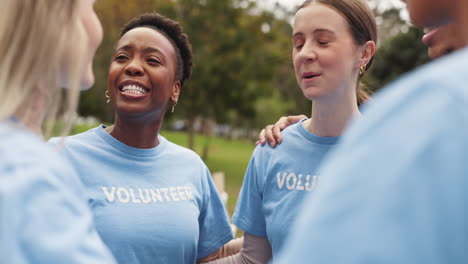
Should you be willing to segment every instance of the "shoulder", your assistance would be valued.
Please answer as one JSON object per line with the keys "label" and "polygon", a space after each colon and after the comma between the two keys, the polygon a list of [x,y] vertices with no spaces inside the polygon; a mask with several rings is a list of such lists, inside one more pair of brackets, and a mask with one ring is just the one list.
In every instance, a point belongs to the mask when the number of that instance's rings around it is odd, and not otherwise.
{"label": "shoulder", "polygon": [[[341,144],[334,151],[323,167],[324,174],[332,172],[361,169],[360,175],[372,175],[372,169],[382,174],[407,166],[416,169],[422,169],[432,166],[445,165],[442,163],[429,161],[445,159],[448,153],[460,152],[467,147],[464,139],[468,131],[468,111],[466,111],[468,103],[468,90],[466,86],[468,74],[464,74],[463,61],[468,61],[468,51],[464,50],[423,67],[388,86],[376,96],[374,101],[364,107],[364,116],[352,124],[341,139]],[[358,163],[366,164],[365,170]]]}
{"label": "shoulder", "polygon": [[54,145],[56,145],[61,144],[66,142],[66,145],[81,144],[82,144],[91,140],[97,136],[97,130],[102,129],[102,128],[103,127],[100,126],[93,128],[83,132],[74,135],[62,137],[53,137],[49,139],[48,143]]}
{"label": "shoulder", "polygon": [[61,160],[61,158],[55,150],[53,146],[48,145],[37,135],[31,132],[21,128],[17,128],[9,126],[0,126],[0,137],[5,139],[0,140],[0,156],[2,156],[2,164],[6,164],[8,162],[20,165],[34,164],[41,165],[50,165],[55,164],[55,160]]}
{"label": "shoulder", "polygon": [[284,153],[289,153],[291,149],[295,148],[295,145],[300,144],[305,142],[298,142],[303,140],[304,138],[300,133],[299,129],[302,125],[302,120],[284,129],[281,133],[282,139],[282,143],[273,148],[267,143],[264,145],[257,145],[253,152],[252,157],[255,157],[257,159],[263,159],[267,160],[272,157],[276,157]]}
{"label": "shoulder", "polygon": [[0,164],[0,175],[5,176],[1,178],[13,189],[18,188],[29,188],[33,189],[39,186],[71,186],[67,188],[80,187],[79,183],[75,173],[67,161],[63,158],[55,151],[54,147],[46,144],[37,136],[29,132],[22,129],[15,129],[0,127],[0,136],[4,139],[5,133],[9,134],[8,140],[0,140],[0,156],[2,156],[2,161]]}
{"label": "shoulder", "polygon": [[463,111],[468,103],[468,90],[466,86],[468,79],[468,73],[464,62],[468,61],[468,50],[464,50],[424,66],[389,85],[376,95],[374,100],[363,107],[364,117],[351,125],[342,142],[366,134],[366,140],[374,134],[383,135],[389,135],[393,133],[402,135],[411,133],[411,131],[430,132],[444,132],[445,128],[468,118],[467,111]]}
{"label": "shoulder", "polygon": [[414,71],[405,75],[382,90],[375,98],[375,102],[370,105],[380,105],[373,108],[381,108],[399,106],[411,108],[420,107],[419,103],[425,104],[424,111],[432,110],[431,104],[443,104],[446,106],[456,104],[466,104],[468,101],[468,89],[466,89],[466,82],[468,82],[468,71],[466,70],[468,58],[468,48],[437,60],[421,67]]}

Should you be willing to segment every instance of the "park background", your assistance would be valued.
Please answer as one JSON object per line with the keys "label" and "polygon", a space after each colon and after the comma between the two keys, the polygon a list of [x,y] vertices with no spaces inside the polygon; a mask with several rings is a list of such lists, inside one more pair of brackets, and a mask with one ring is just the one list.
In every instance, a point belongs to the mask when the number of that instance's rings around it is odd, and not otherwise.
{"label": "park background", "polygon": [[[72,130],[72,134],[81,132],[101,124],[112,124],[113,112],[104,95],[106,90],[107,72],[114,46],[123,25],[133,17],[142,13],[155,11],[179,21],[193,44],[194,62],[192,78],[182,89],[175,113],[167,113],[161,134],[175,143],[192,149],[200,155],[211,171],[224,173],[226,190],[229,196],[228,210],[232,214],[242,182],[245,170],[255,145],[255,141],[261,128],[276,121],[281,116],[295,114],[310,115],[311,103],[304,98],[296,82],[291,59],[291,22],[299,1],[249,0],[137,0],[129,1],[99,0],[95,7],[104,29],[103,43],[97,52],[94,63],[96,83],[94,88],[82,93],[78,112],[80,117]],[[376,16],[379,30],[378,50],[372,67],[363,80],[370,91],[374,92],[401,75],[428,61],[427,48],[420,42],[424,32],[411,26],[401,4],[394,3],[390,0],[368,0]]]}

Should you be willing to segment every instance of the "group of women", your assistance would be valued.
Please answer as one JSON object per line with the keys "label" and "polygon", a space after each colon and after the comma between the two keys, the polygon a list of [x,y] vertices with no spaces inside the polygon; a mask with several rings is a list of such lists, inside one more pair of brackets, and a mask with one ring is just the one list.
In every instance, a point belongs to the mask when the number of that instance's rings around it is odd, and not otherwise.
{"label": "group of women", "polygon": [[[297,81],[305,97],[313,102],[311,118],[306,118],[282,131],[283,142],[277,147],[257,146],[250,161],[232,222],[245,231],[243,240],[234,240],[228,219],[207,167],[195,153],[172,143],[159,134],[166,111],[175,108],[191,73],[193,55],[189,38],[177,22],[157,13],[142,14],[128,22],[123,28],[115,46],[109,69],[106,96],[115,111],[115,122],[110,126],[101,125],[78,135],[51,139],[48,145],[43,142],[41,131],[44,124],[56,115],[62,93],[60,87],[66,88],[68,112],[75,112],[79,90],[90,88],[94,81],[91,64],[94,54],[102,39],[102,28],[93,8],[94,0],[5,0],[0,15],[0,50],[3,59],[0,65],[0,87],[2,94],[0,109],[0,154],[0,254],[6,263],[266,263],[289,251],[287,236],[301,212],[309,208],[301,206],[305,198],[322,188],[318,181],[322,174],[321,163],[338,142],[349,122],[361,116],[359,106],[368,98],[360,81],[370,66],[376,49],[377,33],[375,18],[365,0],[306,0],[296,11],[292,36],[292,58]],[[321,254],[310,249],[310,254]]]}

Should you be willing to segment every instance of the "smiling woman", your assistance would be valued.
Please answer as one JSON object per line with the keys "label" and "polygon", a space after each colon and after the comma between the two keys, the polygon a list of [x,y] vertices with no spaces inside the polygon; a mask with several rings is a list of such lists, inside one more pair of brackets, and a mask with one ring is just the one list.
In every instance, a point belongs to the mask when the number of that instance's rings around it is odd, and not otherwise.
{"label": "smiling woman", "polygon": [[129,22],[123,29],[114,51],[108,77],[108,95],[115,112],[115,123],[109,127],[101,126],[80,134],[66,138],[62,150],[78,170],[87,190],[90,205],[94,213],[98,232],[117,259],[119,263],[194,263],[198,260],[218,253],[223,245],[232,239],[232,233],[227,216],[208,169],[197,154],[170,142],[158,134],[167,108],[175,105],[184,83],[190,77],[192,62],[191,46],[187,36],[177,22],[158,14],[144,14]]}
{"label": "smiling woman", "polygon": [[170,41],[160,32],[150,28],[140,27],[126,32],[118,42],[109,71],[108,84],[108,94],[113,105],[120,114],[116,115],[117,122],[129,115],[133,118],[137,116],[147,120],[157,120],[163,118],[165,111],[170,100],[176,102],[180,92],[181,81],[177,80],[175,73],[177,69],[176,56],[176,50]]}

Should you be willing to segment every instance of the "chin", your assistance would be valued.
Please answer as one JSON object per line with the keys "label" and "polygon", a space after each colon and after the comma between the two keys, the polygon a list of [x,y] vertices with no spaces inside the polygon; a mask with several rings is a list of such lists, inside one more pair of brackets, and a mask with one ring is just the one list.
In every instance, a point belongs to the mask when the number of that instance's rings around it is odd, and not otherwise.
{"label": "chin", "polygon": [[321,91],[315,87],[315,89],[311,88],[307,88],[305,91],[303,88],[303,94],[305,98],[311,101],[318,99],[324,96],[324,95],[323,91]]}
{"label": "chin", "polygon": [[118,102],[115,106],[115,110],[119,113],[125,115],[139,115],[147,113],[149,111],[145,108],[138,104],[131,104],[120,102]]}

